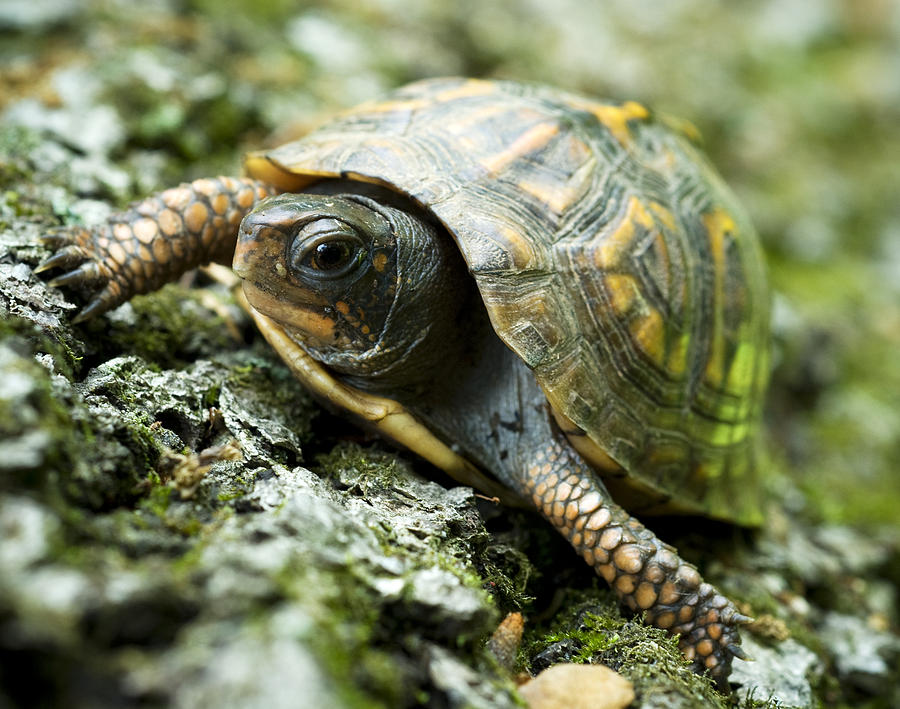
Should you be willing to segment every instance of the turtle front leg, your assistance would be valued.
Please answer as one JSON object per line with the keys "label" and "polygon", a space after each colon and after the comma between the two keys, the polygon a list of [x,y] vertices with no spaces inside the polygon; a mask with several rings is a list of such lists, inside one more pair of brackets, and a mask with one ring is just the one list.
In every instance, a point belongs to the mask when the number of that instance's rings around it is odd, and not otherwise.
{"label": "turtle front leg", "polygon": [[726,688],[733,657],[746,657],[740,646],[738,626],[751,620],[737,611],[733,604],[711,585],[703,581],[696,568],[679,557],[675,548],[663,542],[613,501],[598,476],[557,432],[552,442],[534,453],[520,482],[519,492],[531,500],[540,512],[564,535],[583,558],[607,581],[623,602],[633,610],[642,611],[648,622],[680,636],[680,648],[697,672],[708,671],[720,688]]}
{"label": "turtle front leg", "polygon": [[43,242],[57,248],[56,253],[37,267],[37,273],[61,266],[73,269],[50,281],[51,286],[70,285],[99,288],[90,302],[76,317],[73,322],[83,321],[117,306],[137,294],[151,292],[197,266],[213,262],[230,265],[241,220],[262,199],[275,194],[275,190],[262,182],[247,178],[218,177],[211,179],[200,179],[163,191],[131,205],[127,210],[111,215],[105,224],[93,228],[69,227],[44,237]]}

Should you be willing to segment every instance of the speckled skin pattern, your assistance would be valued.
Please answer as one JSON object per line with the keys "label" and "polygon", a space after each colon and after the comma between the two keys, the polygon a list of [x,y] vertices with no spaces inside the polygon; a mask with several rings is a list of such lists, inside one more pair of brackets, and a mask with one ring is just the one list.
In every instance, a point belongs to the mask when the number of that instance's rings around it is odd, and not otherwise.
{"label": "speckled skin pattern", "polygon": [[275,193],[274,189],[264,183],[247,178],[220,177],[213,179],[201,179],[166,190],[133,205],[126,211],[112,215],[106,225],[92,230],[77,228],[59,231],[44,238],[45,243],[57,247],[57,253],[39,267],[38,272],[58,267],[78,266],[74,270],[52,280],[51,285],[101,286],[101,290],[74,320],[79,322],[117,306],[135,295],[153,291],[191,269],[212,262],[230,265],[239,226],[243,216],[262,199]]}
{"label": "speckled skin pattern", "polygon": [[722,685],[727,677],[733,656],[744,657],[737,626],[752,620],[738,612],[734,605],[711,585],[704,582],[695,567],[681,559],[674,548],[658,539],[653,533],[613,501],[596,475],[565,442],[555,441],[538,453],[522,479],[522,491],[597,573],[605,579],[630,609],[643,612],[646,620],[656,626],[680,635],[680,649],[698,672],[706,670]]}

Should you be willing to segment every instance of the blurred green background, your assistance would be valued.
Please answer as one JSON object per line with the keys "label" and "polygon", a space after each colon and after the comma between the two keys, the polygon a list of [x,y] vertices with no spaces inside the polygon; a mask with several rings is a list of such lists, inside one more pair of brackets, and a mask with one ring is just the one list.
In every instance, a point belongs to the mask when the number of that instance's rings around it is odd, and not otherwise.
{"label": "blurred green background", "polygon": [[900,4],[891,0],[776,0],[728,3],[694,0],[437,1],[341,0],[308,4],[286,1],[191,0],[151,3],[119,1],[19,0],[0,2],[0,107],[5,125],[40,125],[72,148],[78,160],[59,160],[59,171],[76,170],[82,196],[119,203],[190,177],[238,170],[241,151],[291,139],[333,112],[416,78],[453,73],[540,81],[602,97],[638,100],[697,125],[713,160],[750,210],[769,256],[774,294],[775,359],[767,421],[774,468],[789,473],[791,482],[774,484],[782,497],[799,485],[795,502],[814,518],[862,523],[897,522],[900,493]]}

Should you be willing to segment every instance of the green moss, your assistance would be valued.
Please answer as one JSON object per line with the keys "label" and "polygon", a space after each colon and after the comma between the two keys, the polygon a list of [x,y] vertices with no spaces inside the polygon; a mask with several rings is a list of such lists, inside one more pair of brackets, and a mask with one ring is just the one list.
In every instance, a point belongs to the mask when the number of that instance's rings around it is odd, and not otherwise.
{"label": "green moss", "polygon": [[136,355],[158,369],[182,368],[195,359],[210,351],[225,352],[237,349],[244,345],[230,336],[222,318],[203,305],[201,293],[174,285],[168,285],[153,294],[135,297],[130,301],[137,321],[114,319],[98,319],[85,324],[87,332],[102,336],[105,347]]}
{"label": "green moss", "polygon": [[219,492],[216,498],[219,502],[226,503],[238,500],[245,496],[247,491],[244,489],[235,489],[228,492]]}
{"label": "green moss", "polygon": [[[31,180],[32,171],[29,167],[28,156],[40,143],[38,136],[32,131],[17,125],[4,124],[0,124],[0,189],[7,193],[17,195],[15,202],[19,202],[17,191],[18,186]],[[18,216],[18,211],[14,212]],[[1,211],[0,216],[4,216]]]}
{"label": "green moss", "polygon": [[138,506],[138,508],[154,515],[164,520],[170,507],[173,489],[162,482],[159,476],[156,472],[151,472],[147,477],[146,491]]}
{"label": "green moss", "polygon": [[366,448],[354,443],[341,442],[330,450],[315,457],[315,470],[317,474],[328,480],[341,489],[347,489],[348,481],[352,481],[349,488],[352,493],[364,496],[377,491],[390,489],[397,480],[402,463],[396,456],[383,450],[377,445]]}
{"label": "green moss", "polygon": [[484,540],[471,540],[475,550],[473,562],[480,575],[482,587],[492,595],[498,608],[508,611],[523,610],[530,607],[535,599],[530,590],[530,583],[537,573],[534,563],[521,549],[492,535],[486,535]]}
{"label": "green moss", "polygon": [[[375,497],[405,489],[411,476],[415,476],[408,462],[391,452],[386,451],[378,444],[368,447],[344,441],[339,443],[327,452],[316,456],[314,470],[338,489],[363,497]],[[490,537],[482,527],[454,529],[455,534],[430,538],[432,556],[424,562],[451,572],[470,588],[484,588],[491,582],[468,559],[473,544],[484,549],[489,545]],[[500,562],[484,562],[483,567],[490,566],[495,583],[502,585],[510,597],[518,595],[512,589],[518,585],[502,572]],[[381,527],[376,530],[384,553],[389,556],[396,553],[396,538],[392,527]],[[522,576],[527,576],[527,570],[521,569]]]}
{"label": "green moss", "polygon": [[0,335],[0,348],[2,352],[2,375],[4,391],[0,392],[0,440],[5,454],[0,467],[6,474],[0,476],[0,487],[20,487],[43,490],[54,495],[77,467],[81,452],[79,442],[80,428],[65,405],[53,394],[49,371],[34,361],[31,342],[18,335]]}
{"label": "green moss", "polygon": [[617,630],[620,625],[616,620],[607,616],[602,616],[588,611],[580,615],[578,626],[566,633],[552,633],[542,638],[540,644],[547,645],[566,640],[574,640],[577,649],[576,653],[571,656],[570,661],[579,664],[587,663],[598,653],[606,651],[615,645],[620,639]]}
{"label": "green moss", "polygon": [[404,677],[396,658],[390,652],[373,647],[371,641],[371,624],[357,618],[338,607],[331,607],[328,623],[310,638],[310,645],[317,658],[336,681],[334,687],[343,701],[350,707],[389,707],[401,705],[406,691]]}
{"label": "green moss", "polygon": [[[19,396],[0,398],[0,439],[8,442],[21,441],[28,454],[0,484],[40,489],[51,496],[59,494],[70,503],[96,510],[130,503],[140,495],[139,485],[159,456],[159,445],[143,412],[134,417],[122,416],[113,417],[87,406],[75,391],[62,384],[53,385],[51,374],[33,360],[34,354],[51,354],[54,368],[67,379],[74,376],[75,358],[64,345],[15,318],[0,321],[0,344],[17,355],[6,363],[13,367],[5,376],[15,376],[22,386]],[[128,362],[123,365],[123,377],[110,379],[111,395],[126,402],[134,398],[128,386]]]}
{"label": "green moss", "polygon": [[403,696],[404,684],[399,665],[389,652],[378,648],[375,641],[376,629],[382,619],[378,596],[352,572],[352,567],[327,569],[301,564],[288,564],[273,579],[285,598],[295,600],[312,618],[317,629],[304,638],[326,670],[335,678],[335,689],[350,707],[381,706],[396,706],[398,698]]}
{"label": "green moss", "polygon": [[230,371],[226,381],[233,393],[242,399],[248,407],[260,407],[260,414],[263,410],[277,411],[282,419],[290,422],[291,429],[303,443],[310,437],[312,421],[316,414],[316,410],[308,393],[261,338],[254,342],[254,349],[242,352],[239,360],[229,362]]}
{"label": "green moss", "polygon": [[709,679],[693,673],[678,648],[677,639],[662,630],[648,626],[637,619],[629,620],[622,617],[618,605],[609,592],[594,591],[567,591],[562,608],[547,626],[537,626],[527,629],[519,660],[527,669],[541,652],[553,651],[553,661],[587,662],[604,664],[619,672],[633,682],[639,699],[643,694],[668,695],[673,705],[688,706],[727,707],[727,700],[714,689]]}
{"label": "green moss", "polygon": [[211,408],[217,406],[219,400],[219,396],[221,392],[221,385],[217,384],[205,391],[203,397],[204,406]]}
{"label": "green moss", "polygon": [[[472,548],[489,546],[490,537],[479,523],[465,524],[455,511],[447,513],[463,526],[446,535],[430,534],[428,549],[424,554],[419,547],[412,551],[402,543],[395,529],[389,524],[370,526],[379,544],[379,552],[388,557],[399,557],[414,573],[427,569],[440,569],[452,575],[461,586],[481,596],[481,608],[472,608],[470,617],[448,616],[445,621],[438,603],[432,608],[421,608],[422,602],[411,584],[405,585],[401,597],[385,606],[384,599],[365,590],[371,582],[371,570],[351,564],[347,570],[347,585],[336,597],[340,601],[331,611],[351,615],[355,620],[371,627],[371,644],[378,652],[367,661],[393,668],[389,686],[401,686],[400,694],[392,695],[379,690],[379,696],[385,696],[387,705],[397,705],[397,697],[410,702],[410,682],[422,680],[405,674],[411,669],[403,658],[405,651],[415,656],[422,652],[420,643],[430,638],[453,648],[463,662],[481,668],[484,673],[496,676],[497,669],[488,659],[483,648],[483,640],[496,626],[498,615],[486,590],[495,591],[479,572],[471,557]],[[315,471],[343,494],[374,500],[375,506],[398,505],[398,515],[405,504],[415,504],[411,497],[424,481],[418,481],[406,462],[376,446],[365,448],[353,443],[341,442],[328,452],[316,456]],[[520,597],[519,582],[505,578],[499,564],[494,566],[496,584],[518,589],[508,595]],[[371,677],[359,683],[371,690]],[[448,521],[451,528],[458,522]]]}
{"label": "green moss", "polygon": [[41,330],[34,324],[24,319],[12,315],[8,315],[0,319],[0,341],[10,338],[20,338],[26,342],[27,346],[20,348],[34,354],[49,354],[53,359],[53,365],[56,371],[68,379],[72,380],[82,360],[82,355],[77,342],[69,340],[63,337],[58,338],[52,337]]}

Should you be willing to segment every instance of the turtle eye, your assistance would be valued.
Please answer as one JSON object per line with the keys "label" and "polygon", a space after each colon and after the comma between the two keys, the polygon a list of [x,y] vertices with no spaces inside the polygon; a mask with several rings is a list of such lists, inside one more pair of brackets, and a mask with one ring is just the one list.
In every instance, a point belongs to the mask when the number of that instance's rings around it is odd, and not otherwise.
{"label": "turtle eye", "polygon": [[289,261],[294,270],[318,278],[334,278],[344,276],[364,260],[365,252],[362,241],[355,229],[346,223],[335,219],[318,219],[304,225],[293,240],[289,250]]}
{"label": "turtle eye", "polygon": [[317,270],[326,271],[334,271],[342,268],[351,260],[352,254],[352,244],[347,241],[342,240],[340,241],[329,241],[320,243],[316,245],[315,249],[308,259],[310,263],[309,265]]}

